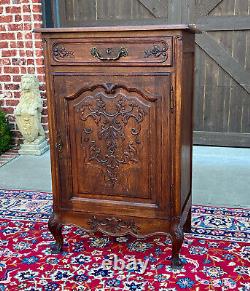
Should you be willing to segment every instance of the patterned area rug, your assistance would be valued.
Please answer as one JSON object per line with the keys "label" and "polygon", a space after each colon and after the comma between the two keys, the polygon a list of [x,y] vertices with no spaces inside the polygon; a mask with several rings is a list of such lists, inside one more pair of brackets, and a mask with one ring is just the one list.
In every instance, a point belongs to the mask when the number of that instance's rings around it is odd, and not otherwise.
{"label": "patterned area rug", "polygon": [[211,208],[213,207],[194,206],[192,220],[192,234],[186,234],[181,253],[182,260],[184,264],[182,270],[171,270],[170,265],[171,247],[170,240],[164,236],[157,236],[147,239],[136,239],[129,236],[114,238],[98,234],[90,236],[82,230],[74,226],[66,226],[63,231],[65,239],[64,252],[58,255],[51,254],[50,245],[53,241],[52,237],[47,228],[47,221],[51,211],[52,195],[48,193],[0,190],[0,290],[100,290],[159,290],[163,291],[188,290],[229,290],[250,291],[250,211],[245,209]]}
{"label": "patterned area rug", "polygon": [[19,149],[10,149],[10,150],[6,152],[1,155],[0,156],[0,167],[6,164],[17,157],[18,155],[19,157],[18,150]]}

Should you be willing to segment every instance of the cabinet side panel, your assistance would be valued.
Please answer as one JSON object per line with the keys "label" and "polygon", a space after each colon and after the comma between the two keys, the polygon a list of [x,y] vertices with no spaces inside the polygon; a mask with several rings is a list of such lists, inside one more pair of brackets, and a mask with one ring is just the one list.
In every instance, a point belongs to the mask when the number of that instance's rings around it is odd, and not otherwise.
{"label": "cabinet side panel", "polygon": [[53,204],[53,208],[55,212],[58,208],[60,197],[60,187],[58,167],[58,157],[56,149],[57,141],[56,142],[57,136],[56,130],[55,123],[56,125],[55,118],[54,93],[54,88],[53,79],[51,75],[51,68],[50,64],[51,64],[49,49],[50,45],[50,40],[46,34],[42,34],[45,65],[46,90],[46,93],[48,110],[48,114],[49,136],[50,151],[51,169],[52,182]]}
{"label": "cabinet side panel", "polygon": [[190,34],[185,34],[184,38],[183,59],[183,80],[182,87],[183,85],[182,96],[182,119],[181,142],[181,208],[183,209],[188,199],[189,195],[191,195],[192,175],[192,139],[193,117],[192,118],[193,110],[193,82],[194,60],[194,36]]}

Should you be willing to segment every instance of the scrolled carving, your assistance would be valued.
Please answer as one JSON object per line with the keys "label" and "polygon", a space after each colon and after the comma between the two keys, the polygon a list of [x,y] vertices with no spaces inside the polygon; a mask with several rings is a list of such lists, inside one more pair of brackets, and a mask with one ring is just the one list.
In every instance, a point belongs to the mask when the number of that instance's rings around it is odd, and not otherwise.
{"label": "scrolled carving", "polygon": [[99,218],[99,219],[95,216],[94,216],[87,222],[90,226],[92,231],[98,231],[98,230],[104,233],[112,234],[117,235],[123,235],[127,233],[129,233],[138,234],[139,230],[139,227],[135,224],[134,220],[124,220],[119,218],[113,217],[103,218]]}
{"label": "scrolled carving", "polygon": [[162,62],[165,62],[168,58],[168,52],[167,54],[168,48],[168,44],[164,42],[162,42],[162,46],[158,45],[154,45],[151,49],[146,49],[144,52],[144,58],[154,57],[157,58],[162,57]]}
{"label": "scrolled carving", "polygon": [[[115,93],[115,85],[108,83],[105,88],[106,88],[107,92],[114,94],[113,96],[108,96],[101,92],[96,93],[94,96],[86,96],[76,107],[76,111],[80,113],[80,118],[83,122],[83,127],[81,141],[83,146],[88,148],[88,161],[97,163],[98,164],[105,168],[105,182],[114,187],[118,179],[119,168],[123,165],[133,163],[138,163],[138,146],[141,142],[140,138],[141,124],[143,121],[146,113],[141,104],[133,98],[127,96],[121,92]],[[126,129],[130,119],[133,121],[133,126]],[[128,132],[130,133],[130,137],[128,139]],[[103,145],[104,141],[105,148]]]}
{"label": "scrolled carving", "polygon": [[53,52],[53,56],[56,58],[70,58],[74,57],[74,52],[72,51],[67,50],[63,45],[60,45],[58,44],[54,46],[52,52]]}
{"label": "scrolled carving", "polygon": [[177,41],[182,41],[183,39],[182,35],[176,35],[175,38]]}

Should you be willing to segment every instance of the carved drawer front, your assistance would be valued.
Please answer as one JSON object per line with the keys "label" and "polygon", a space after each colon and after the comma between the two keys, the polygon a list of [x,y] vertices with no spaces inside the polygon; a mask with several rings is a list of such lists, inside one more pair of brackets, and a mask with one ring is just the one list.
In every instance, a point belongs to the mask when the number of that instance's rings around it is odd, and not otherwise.
{"label": "carved drawer front", "polygon": [[153,38],[115,38],[111,39],[95,38],[94,40],[90,38],[86,39],[68,39],[54,40],[51,47],[51,57],[52,65],[60,65],[65,64],[74,65],[110,65],[114,66],[127,65],[135,65],[172,66],[172,37],[155,37]]}

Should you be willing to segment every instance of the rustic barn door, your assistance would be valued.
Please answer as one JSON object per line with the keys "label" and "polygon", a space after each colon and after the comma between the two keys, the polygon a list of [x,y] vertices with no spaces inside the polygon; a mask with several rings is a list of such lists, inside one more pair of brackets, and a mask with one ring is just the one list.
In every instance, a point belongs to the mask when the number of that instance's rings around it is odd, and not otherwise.
{"label": "rustic barn door", "polygon": [[196,36],[196,73],[194,123],[194,143],[204,145],[237,146],[250,147],[250,14],[250,0],[59,0],[43,0],[45,13],[49,16],[44,21],[49,25],[62,27],[96,25],[146,24],[153,23],[196,23],[203,33]]}
{"label": "rustic barn door", "polygon": [[195,120],[194,143],[197,144],[227,146],[237,146],[250,147],[250,15],[250,0],[197,0],[195,1],[190,1],[190,11],[196,13],[189,13],[189,21],[196,23],[203,33],[196,36],[196,75],[195,98]]}
{"label": "rustic barn door", "polygon": [[182,19],[182,11],[186,11],[187,4],[187,0],[59,0],[42,0],[43,5],[44,25],[46,27],[69,27],[76,26],[99,25],[122,25],[160,23],[181,23]]}
{"label": "rustic barn door", "polygon": [[57,9],[60,16],[59,22],[56,26],[71,26],[92,25],[100,24],[100,25],[121,23],[126,24],[136,23],[147,22],[154,19],[167,21],[168,10],[170,5],[168,0],[159,0],[155,1],[147,0],[60,0]]}

